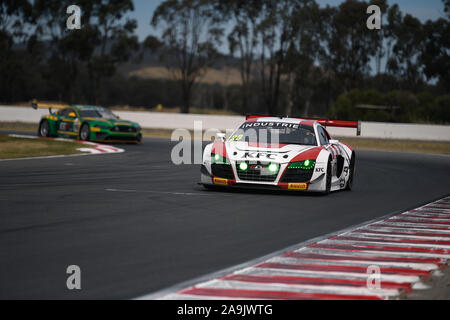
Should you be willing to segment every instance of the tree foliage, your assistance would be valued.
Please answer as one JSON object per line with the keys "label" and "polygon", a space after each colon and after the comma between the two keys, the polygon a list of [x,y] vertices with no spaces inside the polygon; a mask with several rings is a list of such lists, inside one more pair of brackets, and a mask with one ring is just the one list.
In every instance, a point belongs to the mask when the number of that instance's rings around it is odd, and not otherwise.
{"label": "tree foliage", "polygon": [[[150,21],[156,32],[147,36],[140,44],[135,33],[137,22],[129,17],[134,9],[133,0],[77,0],[82,10],[82,29],[69,31],[66,27],[66,8],[74,3],[68,0],[5,0],[0,2],[0,101],[7,102],[23,101],[35,98],[75,103],[110,104],[140,104],[148,108],[159,104],[181,107],[181,112],[189,112],[192,108],[223,108],[240,113],[287,114],[297,116],[325,116],[395,121],[447,121],[450,61],[449,0],[444,0],[441,18],[423,22],[411,15],[402,13],[398,5],[385,0],[345,0],[334,6],[322,6],[315,0],[164,0],[158,6]],[[148,80],[130,77],[124,73],[149,64],[160,68],[162,60],[171,75],[170,79]],[[238,71],[237,84],[202,83],[206,73],[213,70],[227,77],[230,72]],[[368,16],[366,9],[373,3],[381,8],[381,30],[369,30],[366,25]],[[396,104],[401,107],[392,114],[383,109],[355,109],[355,104],[370,104],[375,102],[382,104]],[[146,63],[133,64],[143,58]]]}
{"label": "tree foliage", "polygon": [[162,37],[162,41],[164,45],[162,56],[166,63],[167,68],[172,71],[173,79],[179,80],[182,86],[183,100],[182,112],[187,113],[190,109],[192,88],[198,78],[201,77],[217,56],[217,48],[221,43],[223,30],[219,25],[220,20],[217,12],[208,0],[168,0],[161,3],[155,11],[151,22],[153,26],[162,28],[163,32]]}

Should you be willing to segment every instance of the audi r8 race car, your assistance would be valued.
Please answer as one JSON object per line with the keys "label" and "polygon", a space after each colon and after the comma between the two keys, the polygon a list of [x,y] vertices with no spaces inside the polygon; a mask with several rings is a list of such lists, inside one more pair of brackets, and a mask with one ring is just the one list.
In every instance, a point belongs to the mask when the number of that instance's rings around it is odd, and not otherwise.
{"label": "audi r8 race car", "polygon": [[201,168],[201,182],[206,188],[213,186],[244,187],[270,189],[310,191],[327,194],[332,191],[347,189],[352,189],[355,172],[355,152],[349,145],[332,139],[325,127],[331,126],[357,128],[357,134],[360,135],[360,121],[344,121],[273,117],[247,116],[246,120],[226,141],[223,134],[217,134],[222,141],[217,141],[206,146],[203,155],[203,162]]}
{"label": "audi r8 race car", "polygon": [[[82,105],[67,105],[45,104],[33,102],[31,106],[35,109],[40,108],[49,108],[49,115],[44,116],[40,121],[38,131],[38,135],[44,137],[60,137],[73,138],[81,140],[90,141],[127,142],[131,142],[140,143],[142,138],[141,127],[137,123],[121,119],[105,107]],[[59,109],[55,113],[51,109]]]}

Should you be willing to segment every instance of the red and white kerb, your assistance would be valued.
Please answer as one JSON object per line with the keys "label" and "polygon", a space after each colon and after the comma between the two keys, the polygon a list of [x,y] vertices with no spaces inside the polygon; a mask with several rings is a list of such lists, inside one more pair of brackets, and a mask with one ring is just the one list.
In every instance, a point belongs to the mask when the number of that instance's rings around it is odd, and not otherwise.
{"label": "red and white kerb", "polygon": [[[445,267],[450,256],[450,196],[423,206],[380,221],[374,222],[302,247],[224,276],[212,279],[161,297],[163,299],[349,299],[353,300],[360,299],[368,300],[393,299],[423,286],[422,281],[428,279]],[[368,286],[368,269],[375,267],[379,270],[379,285],[375,287]]]}

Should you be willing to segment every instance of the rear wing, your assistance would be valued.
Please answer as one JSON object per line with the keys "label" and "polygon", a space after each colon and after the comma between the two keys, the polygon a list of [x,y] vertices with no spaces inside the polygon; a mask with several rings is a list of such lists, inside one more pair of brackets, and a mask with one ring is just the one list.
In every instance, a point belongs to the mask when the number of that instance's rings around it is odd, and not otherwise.
{"label": "rear wing", "polygon": [[37,100],[35,98],[31,103],[31,107],[36,110],[39,109],[48,109],[50,114],[52,113],[52,109],[59,109],[57,110],[63,109],[69,107],[69,105],[63,104],[45,103],[37,102]]}
{"label": "rear wing", "polygon": [[[312,118],[296,118],[297,117],[293,118],[296,119],[310,121],[315,121],[325,127],[335,127],[352,128],[356,128],[357,130],[357,136],[361,136],[361,121],[335,120],[322,119]],[[270,117],[274,117],[272,116],[266,116],[250,115],[246,115],[246,120],[259,118]],[[291,118],[289,117],[278,116],[278,118],[282,119],[283,118]]]}

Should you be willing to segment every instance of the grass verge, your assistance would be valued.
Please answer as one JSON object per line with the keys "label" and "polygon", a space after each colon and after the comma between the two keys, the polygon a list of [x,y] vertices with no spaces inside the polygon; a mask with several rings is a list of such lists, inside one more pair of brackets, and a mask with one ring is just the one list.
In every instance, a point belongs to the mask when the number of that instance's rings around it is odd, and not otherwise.
{"label": "grass verge", "polygon": [[81,154],[82,152],[78,151],[77,148],[85,147],[83,144],[74,142],[49,140],[43,139],[36,139],[20,138],[5,136],[0,136],[0,159],[14,159],[19,158],[34,157],[58,155],[62,155]]}

